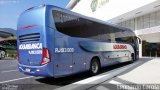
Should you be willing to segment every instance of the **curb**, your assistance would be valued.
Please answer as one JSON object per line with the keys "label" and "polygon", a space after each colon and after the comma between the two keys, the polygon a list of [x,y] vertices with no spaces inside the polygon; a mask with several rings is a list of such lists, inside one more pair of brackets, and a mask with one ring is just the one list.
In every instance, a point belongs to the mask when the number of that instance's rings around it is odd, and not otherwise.
{"label": "curb", "polygon": [[136,65],[140,63],[141,62],[135,62],[135,63],[127,65],[128,66],[124,66],[120,68],[107,72],[100,74],[96,76],[91,77],[77,82],[67,85],[63,87],[61,87],[57,89],[54,90],[84,90],[94,86],[101,83],[105,82],[105,81],[114,77],[131,68],[136,66]]}

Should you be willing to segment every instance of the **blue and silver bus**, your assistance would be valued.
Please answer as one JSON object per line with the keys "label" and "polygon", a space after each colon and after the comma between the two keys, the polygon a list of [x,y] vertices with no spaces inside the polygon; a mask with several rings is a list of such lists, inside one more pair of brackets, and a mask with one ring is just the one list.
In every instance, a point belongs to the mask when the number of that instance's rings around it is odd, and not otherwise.
{"label": "blue and silver bus", "polygon": [[65,9],[50,5],[40,5],[42,6],[33,7],[28,9],[21,14],[18,21],[17,30],[17,40],[18,62],[18,66],[19,70],[25,74],[34,76],[53,77],[60,77],[77,73],[88,71],[93,75],[97,74],[100,70],[100,68],[106,66],[129,61],[134,61],[138,59],[138,40],[135,34],[132,30],[125,28],[93,18],[84,16]]}

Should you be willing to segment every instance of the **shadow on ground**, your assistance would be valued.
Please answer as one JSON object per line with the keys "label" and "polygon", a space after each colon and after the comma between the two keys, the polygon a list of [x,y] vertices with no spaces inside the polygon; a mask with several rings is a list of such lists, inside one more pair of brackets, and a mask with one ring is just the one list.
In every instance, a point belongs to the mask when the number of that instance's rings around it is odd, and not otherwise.
{"label": "shadow on ground", "polygon": [[[88,73],[90,72],[82,72],[84,73],[74,74],[76,75],[71,75],[66,77],[56,78],[42,78],[36,79],[38,82],[50,85],[54,85],[61,86],[67,85],[81,80],[91,77],[92,76]],[[108,66],[104,68],[101,69],[100,74],[106,72],[119,68],[123,66],[128,65],[131,63],[129,62],[125,62],[127,63],[115,64],[117,65]]]}

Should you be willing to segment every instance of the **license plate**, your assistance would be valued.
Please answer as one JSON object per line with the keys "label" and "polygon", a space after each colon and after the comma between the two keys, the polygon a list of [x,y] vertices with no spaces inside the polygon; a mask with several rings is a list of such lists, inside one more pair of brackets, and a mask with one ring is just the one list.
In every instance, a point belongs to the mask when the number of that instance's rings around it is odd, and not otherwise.
{"label": "license plate", "polygon": [[30,68],[26,68],[26,71],[29,72],[32,70]]}

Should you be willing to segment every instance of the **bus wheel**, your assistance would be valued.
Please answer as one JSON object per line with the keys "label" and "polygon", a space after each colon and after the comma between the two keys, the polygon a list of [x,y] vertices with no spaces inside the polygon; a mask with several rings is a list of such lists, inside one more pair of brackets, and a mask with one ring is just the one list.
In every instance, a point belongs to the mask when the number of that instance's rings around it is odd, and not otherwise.
{"label": "bus wheel", "polygon": [[132,52],[131,56],[132,60],[131,59],[132,64],[135,60],[135,56]]}
{"label": "bus wheel", "polygon": [[98,60],[97,59],[93,59],[91,60],[90,69],[90,73],[91,75],[95,75],[99,73],[100,68],[100,64]]}

